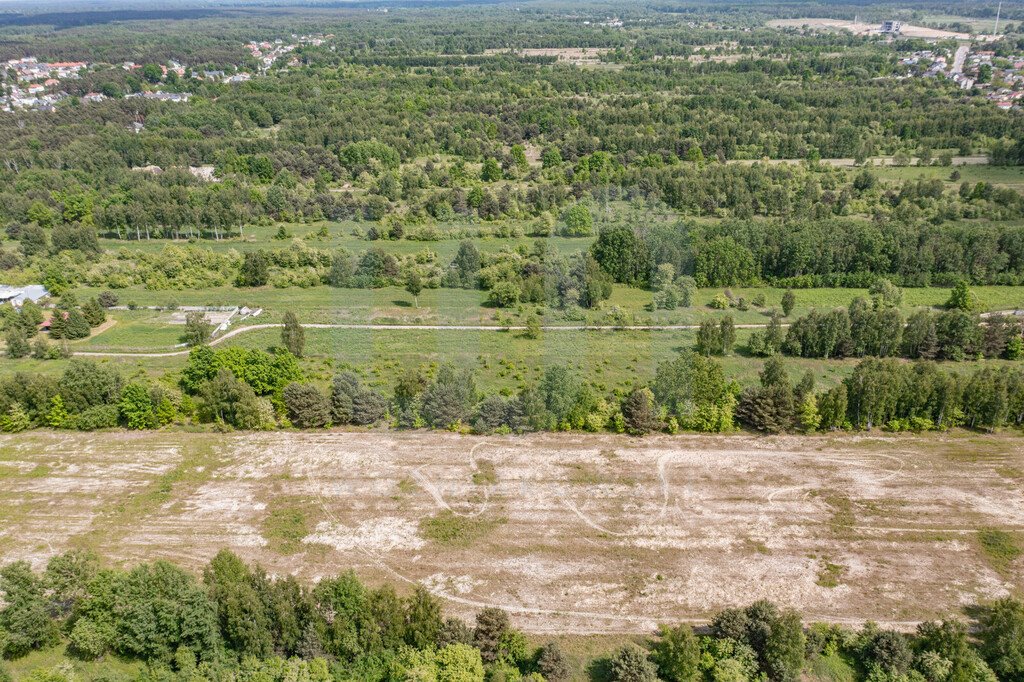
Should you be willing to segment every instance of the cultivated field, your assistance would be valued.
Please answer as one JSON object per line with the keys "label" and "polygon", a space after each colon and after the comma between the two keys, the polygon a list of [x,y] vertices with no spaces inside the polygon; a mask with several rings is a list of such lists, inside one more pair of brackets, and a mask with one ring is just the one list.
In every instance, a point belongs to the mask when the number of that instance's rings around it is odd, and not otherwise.
{"label": "cultivated field", "polygon": [[777,438],[679,436],[646,438],[549,434],[523,437],[466,437],[441,433],[398,433],[388,431],[255,434],[115,433],[80,434],[39,432],[0,438],[0,560],[29,559],[39,566],[50,554],[81,546],[126,563],[165,557],[198,569],[220,548],[228,547],[278,573],[295,573],[310,580],[351,567],[366,579],[425,584],[462,616],[492,603],[508,609],[522,626],[533,632],[642,632],[658,621],[701,619],[721,608],[765,597],[802,610],[808,620],[858,621],[869,618],[900,627],[1021,589],[1023,561],[1017,551],[1024,526],[1024,458],[1018,438],[970,435],[911,437],[856,436]]}

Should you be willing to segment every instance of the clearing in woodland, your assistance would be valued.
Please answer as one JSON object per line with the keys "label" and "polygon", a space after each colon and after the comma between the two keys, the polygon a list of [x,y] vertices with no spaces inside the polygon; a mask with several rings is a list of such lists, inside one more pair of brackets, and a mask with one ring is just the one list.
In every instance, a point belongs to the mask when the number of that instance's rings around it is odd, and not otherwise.
{"label": "clearing in woodland", "polygon": [[969,434],[913,436],[729,437],[666,436],[637,439],[611,435],[461,436],[449,433],[330,431],[232,434],[35,432],[0,438],[0,563],[27,558],[40,568],[48,556],[77,546],[126,564],[163,557],[197,569],[225,546],[277,573],[312,581],[350,567],[367,580],[424,585],[447,601],[451,612],[466,616],[487,605],[503,606],[529,632],[646,632],[654,623],[704,619],[719,609],[765,598],[801,610],[807,619],[849,623],[872,619],[901,628],[1024,588],[1019,547],[1024,529],[1024,458],[1017,438]]}

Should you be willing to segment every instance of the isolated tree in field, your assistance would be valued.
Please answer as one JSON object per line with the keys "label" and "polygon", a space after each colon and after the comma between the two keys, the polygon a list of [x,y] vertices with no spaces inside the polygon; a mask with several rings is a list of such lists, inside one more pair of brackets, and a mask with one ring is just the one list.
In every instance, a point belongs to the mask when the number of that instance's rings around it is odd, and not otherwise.
{"label": "isolated tree in field", "polygon": [[791,289],[787,289],[782,296],[781,304],[784,316],[788,317],[794,308],[796,303],[796,298],[794,293]]}
{"label": "isolated tree in field", "polygon": [[734,321],[732,315],[725,315],[720,322],[720,331],[721,355],[728,355],[731,351],[735,342],[736,335]]}
{"label": "isolated tree in field", "polygon": [[191,311],[186,314],[186,318],[184,330],[180,340],[188,346],[198,346],[208,342],[213,326],[202,311]]}
{"label": "isolated tree in field", "polygon": [[418,308],[418,296],[421,292],[423,288],[422,279],[417,271],[411,269],[407,274],[405,280],[405,289],[414,299],[414,307]]}
{"label": "isolated tree in field", "polygon": [[296,357],[302,357],[304,352],[305,336],[304,329],[299,323],[297,317],[294,312],[289,311],[284,314],[282,332],[281,338],[282,344],[290,353]]}
{"label": "isolated tree in field", "polygon": [[868,292],[872,299],[875,308],[890,307],[899,307],[903,299],[903,290],[895,285],[889,279],[881,278],[871,285]]}
{"label": "isolated tree in field", "polygon": [[951,291],[950,296],[946,303],[948,309],[955,309],[965,311],[970,311],[977,307],[977,301],[975,295],[970,290],[966,281],[960,280]]}
{"label": "isolated tree in field", "polygon": [[706,356],[717,355],[721,354],[723,346],[722,335],[722,327],[714,320],[709,318],[702,321],[697,331],[695,349],[697,353]]}
{"label": "isolated tree in field", "polygon": [[534,340],[540,337],[542,329],[540,319],[537,315],[532,314],[525,320],[525,329],[523,333],[523,336],[528,339]]}

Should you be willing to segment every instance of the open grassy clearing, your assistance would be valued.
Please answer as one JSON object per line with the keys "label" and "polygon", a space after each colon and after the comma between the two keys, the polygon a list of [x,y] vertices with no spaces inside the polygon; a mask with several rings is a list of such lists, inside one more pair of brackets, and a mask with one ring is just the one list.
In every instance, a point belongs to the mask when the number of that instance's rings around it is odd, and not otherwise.
{"label": "open grassy clearing", "polygon": [[367,580],[424,584],[462,616],[492,603],[510,610],[517,623],[534,633],[646,632],[658,621],[705,618],[715,610],[765,597],[801,610],[808,619],[850,623],[869,618],[901,627],[1021,589],[1024,492],[1013,472],[1024,468],[1014,437],[977,435],[773,437],[627,437],[547,434],[523,437],[464,437],[448,433],[329,432],[316,433],[204,434],[175,432],[78,434],[39,432],[1,437],[0,560],[27,559],[39,566],[48,556],[70,547],[88,547],[121,564],[164,557],[197,569],[224,546],[271,570],[310,579],[351,566]]}
{"label": "open grassy clearing", "polygon": [[[564,312],[529,303],[508,311],[487,306],[485,291],[443,288],[423,291],[415,308],[412,296],[398,286],[375,289],[341,289],[324,286],[302,289],[242,289],[226,287],[196,291],[148,291],[138,286],[118,292],[122,303],[140,306],[179,306],[194,305],[259,307],[265,310],[260,317],[243,320],[239,324],[279,323],[286,310],[295,312],[301,323],[348,324],[497,325],[500,317],[520,324],[529,315],[538,314],[546,325],[616,324],[609,311],[622,310],[629,325],[698,325],[703,319],[731,315],[737,324],[767,324],[769,311],[780,310],[784,290],[768,287],[731,288],[733,296],[748,301],[748,309],[715,310],[708,305],[723,289],[699,289],[692,307],[652,311],[644,309],[653,297],[650,291],[615,285],[612,295],[601,310],[585,311],[583,320],[567,319]],[[174,350],[182,330],[181,324],[173,324],[170,311],[132,310],[110,312],[117,323],[95,336],[71,344],[78,350],[138,352]],[[847,306],[856,297],[869,295],[866,289],[821,289],[796,290],[796,305],[790,319],[804,315],[812,309],[827,309]],[[972,288],[983,311],[1024,309],[1024,287],[981,286]],[[904,316],[921,306],[939,307],[949,299],[949,289],[944,287],[905,288],[902,308]],[[80,288],[76,293],[80,300],[99,294],[100,289]],[[761,294],[766,304],[759,308],[749,304]]]}
{"label": "open grassy clearing", "polygon": [[[893,181],[916,180],[921,178],[943,180],[949,186],[959,186],[960,183],[967,182],[973,185],[978,182],[986,182],[1019,190],[1024,189],[1024,166],[963,165],[954,167],[944,166],[908,166],[904,167],[890,166],[873,167],[871,170],[880,180]],[[955,171],[959,173],[959,179],[951,180],[951,174]]]}
{"label": "open grassy clearing", "polygon": [[[539,380],[548,366],[566,365],[603,390],[626,390],[652,381],[657,365],[694,346],[695,331],[564,330],[543,332],[540,339],[526,339],[520,332],[398,329],[332,329],[306,329],[306,356],[300,363],[307,378],[326,387],[335,372],[353,368],[371,385],[389,393],[397,379],[406,370],[440,365],[447,362],[474,369],[478,387],[485,392],[512,392]],[[117,366],[125,376],[144,375],[172,382],[187,360],[185,353],[169,357],[94,357],[96,361]],[[814,374],[818,388],[831,387],[850,374],[860,359],[827,360],[786,357],[786,365],[794,381],[809,370]],[[746,355],[746,344],[753,330],[738,329],[736,351],[721,359],[727,376],[745,385],[756,383],[764,360]],[[253,330],[228,339],[217,347],[241,346],[268,350],[280,344],[280,330],[272,328]],[[69,361],[24,359],[3,361],[7,371],[61,373]],[[943,362],[942,368],[967,373],[982,364],[993,366],[1016,366],[1013,361],[987,360],[972,362]]]}
{"label": "open grassy clearing", "polygon": [[[498,226],[510,227],[525,235],[529,226],[528,222],[510,221],[493,224],[458,223],[435,225],[433,229],[439,239],[421,241],[412,239],[368,241],[364,235],[371,226],[380,229],[379,223],[333,222],[311,223],[283,223],[289,237],[283,240],[275,238],[279,229],[278,225],[253,225],[245,227],[243,239],[236,237],[222,240],[204,239],[195,243],[216,252],[225,253],[233,249],[242,252],[259,248],[276,249],[289,247],[296,238],[309,248],[326,249],[345,249],[357,253],[376,246],[398,255],[414,254],[428,249],[447,261],[455,255],[460,241],[470,237],[483,252],[498,251],[505,247],[532,246],[536,238],[527,236],[511,237],[488,236]],[[170,244],[188,245],[188,240],[151,239],[104,239],[99,242],[104,249],[150,252],[160,251]],[[564,253],[571,253],[588,248],[593,238],[567,238],[554,236],[543,239],[553,248]],[[329,235],[323,238],[317,234],[325,226]]]}

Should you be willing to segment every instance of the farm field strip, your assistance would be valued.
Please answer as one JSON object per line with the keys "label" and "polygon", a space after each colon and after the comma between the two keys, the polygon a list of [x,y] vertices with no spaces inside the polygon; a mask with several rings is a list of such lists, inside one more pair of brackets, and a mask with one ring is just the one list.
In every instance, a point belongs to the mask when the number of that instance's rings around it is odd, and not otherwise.
{"label": "farm field strip", "polygon": [[[765,597],[802,610],[808,618],[850,623],[871,619],[901,627],[1022,588],[1020,567],[992,564],[977,540],[978,531],[998,530],[1019,537],[1024,528],[1024,455],[1013,437],[964,434],[921,437],[839,436],[773,438],[680,436],[637,439],[608,435],[461,436],[443,433],[326,431],[277,433],[29,433],[0,439],[0,558],[42,561],[69,547],[88,547],[120,563],[167,557],[197,570],[224,546],[276,572],[312,580],[351,567],[368,580],[424,584],[464,617],[485,605],[501,605],[531,632],[644,632],[656,622],[703,619],[716,610]],[[839,572],[834,586],[821,578],[825,571]]]}

